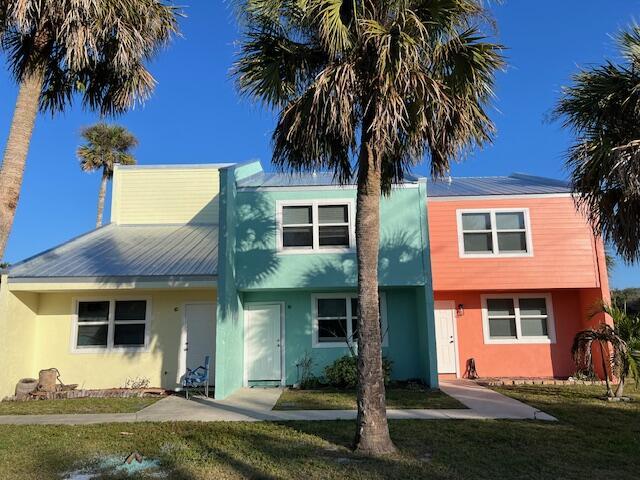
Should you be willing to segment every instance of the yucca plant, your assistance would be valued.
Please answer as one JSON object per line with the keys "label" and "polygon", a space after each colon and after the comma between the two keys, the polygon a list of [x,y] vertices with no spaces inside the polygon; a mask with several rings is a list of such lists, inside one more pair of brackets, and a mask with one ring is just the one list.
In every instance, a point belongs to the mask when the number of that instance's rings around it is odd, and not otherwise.
{"label": "yucca plant", "polygon": [[[605,323],[601,323],[595,328],[587,329],[576,334],[572,348],[572,354],[579,369],[583,368],[590,369],[593,364],[592,354],[593,344],[597,342],[600,348],[601,360],[607,387],[607,396],[619,398],[623,396],[626,378],[631,377],[638,383],[640,379],[640,316],[629,316],[615,304],[610,305],[603,303],[593,312],[592,317],[603,313],[611,317],[613,321],[613,327]],[[618,378],[619,382],[614,395],[609,377],[609,371]]]}
{"label": "yucca plant", "polygon": [[102,174],[98,197],[96,228],[102,226],[102,222],[107,183],[113,178],[113,172],[115,164],[132,165],[137,162],[130,151],[139,143],[134,135],[121,125],[110,125],[102,122],[82,129],[81,134],[87,143],[78,148],[77,153],[83,171],[90,172],[101,170]]}
{"label": "yucca plant", "polygon": [[602,234],[606,242],[614,245],[621,256],[628,261],[637,261],[640,256],[640,155],[640,25],[619,34],[617,40],[624,61],[620,63],[608,61],[603,65],[588,68],[572,76],[573,84],[564,90],[555,110],[555,115],[564,125],[575,133],[576,141],[568,152],[566,164],[570,172],[578,204],[591,221],[595,231]]}
{"label": "yucca plant", "polygon": [[491,30],[491,20],[481,0],[239,0],[244,36],[234,71],[240,92],[277,111],[277,122],[273,135],[273,163],[282,170],[295,171],[331,170],[339,183],[357,182],[356,242],[357,246],[359,322],[356,450],[367,453],[387,453],[395,450],[389,435],[386,414],[378,302],[379,203],[381,195],[389,194],[394,183],[402,180],[412,167],[427,159],[435,177],[449,171],[450,162],[490,140],[494,129],[485,109],[492,96],[495,71],[503,65],[500,46],[487,40],[485,32]]}
{"label": "yucca plant", "polygon": [[160,0],[0,0],[0,50],[6,54],[12,76],[20,87],[0,172],[0,259],[2,259],[17,207],[28,150],[38,110],[56,113],[65,110],[78,96],[84,106],[105,115],[122,113],[138,102],[148,98],[156,83],[144,64],[178,32],[177,17],[180,11]]}

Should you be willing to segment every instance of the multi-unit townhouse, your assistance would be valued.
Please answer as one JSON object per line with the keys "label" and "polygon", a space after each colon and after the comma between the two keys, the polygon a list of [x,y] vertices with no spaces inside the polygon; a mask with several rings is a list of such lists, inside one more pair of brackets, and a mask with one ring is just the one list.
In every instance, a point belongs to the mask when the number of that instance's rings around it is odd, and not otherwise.
{"label": "multi-unit townhouse", "polygon": [[[327,174],[294,175],[265,173],[258,162],[243,164],[116,167],[113,183],[111,223],[17,264],[4,273],[0,285],[0,396],[11,394],[18,378],[35,376],[41,368],[58,367],[65,382],[92,389],[122,386],[128,378],[147,377],[152,385],[178,389],[186,368],[200,365],[207,354],[214,359],[211,379],[218,399],[243,386],[291,385],[299,382],[304,359],[311,359],[315,373],[357,345],[356,257],[355,252],[355,185],[339,185]],[[453,179],[442,183],[411,176],[381,200],[380,306],[384,353],[393,363],[393,379],[418,379],[436,388],[439,375],[463,376],[469,359],[473,358],[480,376],[569,376],[572,372],[570,343],[576,331],[595,321],[587,315],[594,303],[609,298],[602,245],[576,210],[567,184],[523,175],[488,179]]]}

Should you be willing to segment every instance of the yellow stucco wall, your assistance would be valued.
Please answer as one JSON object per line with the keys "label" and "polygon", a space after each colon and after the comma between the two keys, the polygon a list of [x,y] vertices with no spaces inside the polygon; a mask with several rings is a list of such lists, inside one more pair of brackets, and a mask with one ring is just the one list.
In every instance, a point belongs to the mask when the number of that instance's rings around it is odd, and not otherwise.
{"label": "yellow stucco wall", "polygon": [[[63,383],[79,384],[81,388],[101,388],[122,387],[128,378],[147,377],[151,385],[174,389],[177,385],[179,356],[182,352],[181,338],[184,304],[191,302],[216,301],[216,290],[168,290],[105,291],[93,291],[27,294],[37,299],[37,308],[31,320],[24,307],[14,306],[11,312],[11,328],[2,331],[19,332],[15,325],[25,319],[34,324],[30,334],[31,350],[26,338],[20,342],[26,353],[18,356],[14,350],[8,371],[8,378],[0,382],[0,397],[11,394],[18,378],[22,376],[37,376],[39,370],[54,367],[59,369]],[[151,302],[151,317],[149,325],[150,344],[147,352],[136,352],[72,353],[73,316],[76,298],[106,299],[149,298]],[[21,297],[24,292],[17,292]]]}
{"label": "yellow stucco wall", "polygon": [[[16,382],[21,378],[33,377],[35,355],[36,315],[40,296],[36,293],[26,292],[11,293],[7,288],[6,276],[0,285],[0,400],[8,395],[13,395]],[[11,319],[16,319],[18,325],[14,325]]]}
{"label": "yellow stucco wall", "polygon": [[218,224],[219,171],[217,165],[209,166],[167,167],[152,168],[138,167],[117,167],[114,172],[111,222],[121,224],[184,224],[188,223],[211,224]]}

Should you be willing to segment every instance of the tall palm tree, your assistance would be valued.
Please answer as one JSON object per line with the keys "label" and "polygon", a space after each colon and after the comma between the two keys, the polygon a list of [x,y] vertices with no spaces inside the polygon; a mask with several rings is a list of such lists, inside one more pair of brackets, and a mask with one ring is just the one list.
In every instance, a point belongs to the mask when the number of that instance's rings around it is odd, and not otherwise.
{"label": "tall palm tree", "polygon": [[387,425],[382,364],[378,298],[379,201],[381,195],[389,194],[393,183],[399,182],[412,167],[428,157],[433,175],[442,175],[449,170],[450,161],[491,139],[494,128],[484,109],[491,98],[495,72],[503,63],[499,46],[487,41],[481,30],[489,25],[488,16],[480,0],[243,0],[240,6],[246,31],[234,70],[240,92],[278,111],[274,136],[273,164],[289,171],[331,170],[339,182],[357,181],[356,242],[357,246],[359,311],[358,370],[358,409],[355,448],[364,453],[386,453],[394,451]]}
{"label": "tall palm tree", "polygon": [[111,125],[104,123],[99,123],[81,130],[81,135],[88,142],[78,148],[77,153],[83,171],[90,172],[102,169],[102,175],[98,198],[96,228],[102,226],[102,222],[107,183],[113,176],[114,165],[118,164],[125,165],[132,165],[136,163],[135,157],[129,152],[138,144],[137,138],[124,127],[119,125]]}
{"label": "tall palm tree", "polygon": [[[592,316],[604,313],[610,316],[613,321],[613,327],[603,322],[595,328],[587,329],[576,334],[572,348],[572,353],[579,368],[590,368],[592,364],[592,345],[597,342],[600,346],[601,360],[607,386],[607,396],[619,398],[623,396],[625,382],[627,377],[631,376],[638,384],[640,380],[640,316],[629,316],[625,311],[614,304],[610,305],[602,303]],[[614,375],[618,377],[619,382],[614,395],[609,379],[609,366]],[[610,357],[608,362],[605,356],[610,347]]]}
{"label": "tall palm tree", "polygon": [[178,32],[177,19],[180,11],[160,0],[0,0],[0,49],[6,53],[13,77],[20,87],[0,173],[0,260],[3,256],[19,197],[31,136],[38,111],[60,112],[69,106],[76,97],[80,97],[84,106],[105,115],[116,114],[126,111],[137,102],[148,99],[156,83],[144,64]]}
{"label": "tall palm tree", "polygon": [[555,110],[555,117],[562,120],[565,127],[570,128],[576,134],[576,141],[568,152],[566,165],[570,171],[579,206],[588,216],[596,231],[602,233],[606,242],[614,245],[621,256],[631,263],[640,259],[640,194],[640,26],[633,26],[629,31],[619,34],[617,40],[624,61],[618,64],[611,61],[582,71],[573,76],[573,85],[564,89]]}

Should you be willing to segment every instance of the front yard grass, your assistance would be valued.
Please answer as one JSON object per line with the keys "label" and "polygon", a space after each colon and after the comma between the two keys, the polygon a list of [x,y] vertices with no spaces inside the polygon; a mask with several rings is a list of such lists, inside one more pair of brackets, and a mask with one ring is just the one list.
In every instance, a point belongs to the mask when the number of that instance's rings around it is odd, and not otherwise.
{"label": "front yard grass", "polygon": [[[285,390],[274,407],[274,410],[349,410],[356,409],[356,392],[352,390],[339,390],[326,388],[317,390]],[[389,387],[386,393],[387,407],[397,409],[455,409],[466,408],[460,402],[438,390],[434,390],[419,388],[414,389]]]}
{"label": "front yard grass", "polygon": [[[597,387],[518,386],[497,389],[516,398],[523,399],[557,417],[559,422],[492,420],[441,420],[429,421],[407,420],[390,421],[391,435],[400,452],[395,456],[375,459],[359,457],[348,449],[356,427],[353,421],[258,423],[148,423],[77,426],[0,426],[0,478],[8,480],[31,478],[42,480],[65,478],[61,475],[102,455],[123,458],[133,451],[139,451],[148,459],[158,459],[167,479],[187,480],[261,478],[312,479],[339,478],[365,480],[402,479],[516,479],[638,478],[640,442],[640,400],[638,391],[631,388],[629,394],[639,400],[631,403],[608,403],[598,399],[604,389]],[[143,478],[111,475],[96,478]]]}
{"label": "front yard grass", "polygon": [[35,415],[58,414],[79,414],[102,413],[134,413],[158,401],[158,397],[135,397],[131,398],[83,398],[52,400],[14,401],[10,401],[0,402],[0,415]]}

